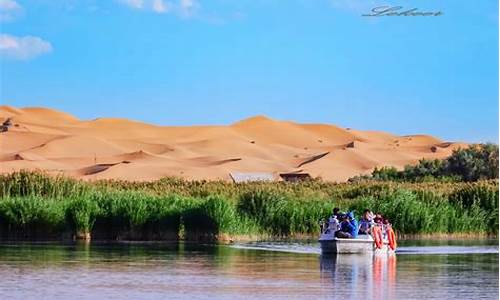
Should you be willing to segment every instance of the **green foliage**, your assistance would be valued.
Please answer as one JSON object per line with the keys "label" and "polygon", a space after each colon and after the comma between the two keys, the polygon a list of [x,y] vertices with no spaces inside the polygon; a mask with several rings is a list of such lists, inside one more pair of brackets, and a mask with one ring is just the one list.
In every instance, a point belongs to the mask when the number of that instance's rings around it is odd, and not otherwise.
{"label": "green foliage", "polygon": [[487,224],[489,233],[490,232],[498,233],[499,221],[499,192],[498,188],[494,188],[491,186],[483,184],[477,184],[473,185],[471,184],[457,190],[448,196],[449,202],[460,206],[464,211],[473,211],[480,210],[485,212],[485,214],[482,218],[482,222]]}
{"label": "green foliage", "polygon": [[[110,231],[113,239],[122,235],[134,239],[142,239],[147,238],[152,235],[156,235],[156,239],[160,238],[163,233],[178,234],[180,227],[181,212],[188,201],[181,198],[175,195],[163,196],[156,196],[141,192],[118,192],[114,191],[99,194],[98,201],[100,212],[97,221],[98,227],[110,227],[106,230]],[[107,228],[98,228],[99,232]]]}
{"label": "green foliage", "polygon": [[399,190],[394,193],[378,199],[369,196],[357,198],[347,209],[353,210],[359,213],[365,208],[369,208],[376,212],[381,212],[385,218],[388,218],[398,232],[407,234],[428,233],[479,233],[496,232],[484,222],[484,218],[488,213],[476,206],[466,210],[443,197],[432,193],[422,193],[412,192],[405,190]]}
{"label": "green foliage", "polygon": [[384,167],[379,169],[375,168],[370,178],[365,176],[354,178],[350,181],[370,180],[393,181],[413,181],[417,182],[434,181],[442,181],[453,182],[464,181],[468,182],[489,179],[498,179],[498,160],[499,158],[498,145],[490,144],[473,145],[467,148],[454,150],[451,156],[444,160],[431,160],[423,159],[416,165],[409,165],[405,166],[404,170],[400,171],[393,167]]}
{"label": "green foliage", "polygon": [[[327,217],[334,206],[355,211],[358,218],[365,207],[380,212],[389,218],[399,233],[498,233],[498,181],[482,181],[469,183],[432,181],[415,183],[382,181],[342,184],[329,183],[316,180],[299,183],[260,183],[234,184],[225,182],[185,181],[170,178],[148,183],[137,182],[105,181],[88,183],[60,177],[54,178],[42,173],[31,173],[23,172],[0,176],[0,187],[3,195],[0,199],[0,233],[45,231],[60,232],[67,230],[74,232],[92,233],[107,232],[102,238],[115,239],[160,239],[177,238],[184,233],[186,238],[208,237],[217,238],[223,235],[238,235],[242,234],[286,237],[317,234],[319,230],[318,221]],[[435,169],[436,164],[425,164],[427,170]]]}
{"label": "green foliage", "polygon": [[196,201],[192,201],[190,205],[183,211],[182,218],[185,226],[186,234],[190,236],[200,235],[205,236],[211,236],[215,237],[222,233],[231,234],[238,233],[239,222],[239,217],[236,213],[234,205],[225,199],[215,196],[210,196],[208,198]]}
{"label": "green foliage", "polygon": [[0,184],[0,196],[4,197],[9,196],[37,196],[54,198],[58,198],[72,196],[76,196],[85,194],[90,190],[90,186],[81,182],[62,176],[49,176],[45,173],[24,171],[22,171],[1,175]]}
{"label": "green foliage", "polygon": [[77,232],[87,233],[90,232],[98,214],[100,213],[100,209],[98,203],[95,198],[91,196],[69,198],[66,209],[66,217],[67,221],[70,225]]}
{"label": "green foliage", "polygon": [[287,235],[291,233],[292,221],[289,214],[290,209],[286,210],[286,203],[288,202],[283,195],[278,194],[271,191],[259,190],[255,190],[257,191],[244,193],[240,198],[238,202],[238,211],[249,218],[255,220],[259,225],[259,226],[268,230],[273,234],[278,235]]}
{"label": "green foliage", "polygon": [[61,202],[50,199],[46,199],[39,197],[29,196],[31,197],[15,197],[2,199],[0,202],[0,223],[4,226],[19,230],[33,230],[37,227],[43,228],[45,230],[59,230],[63,227],[65,207]]}
{"label": "green foliage", "polygon": [[482,179],[491,179],[495,178],[498,179],[499,161],[499,152],[498,145],[492,144],[482,144],[478,145],[473,145],[468,148],[455,150],[452,155],[447,160],[447,164],[446,169],[449,174],[455,174],[461,176],[462,180],[467,181],[476,181]]}
{"label": "green foliage", "polygon": [[372,173],[372,176],[374,179],[386,181],[399,179],[400,177],[400,172],[394,167],[384,167],[379,169],[375,168]]}
{"label": "green foliage", "polygon": [[318,221],[326,217],[330,213],[332,208],[330,202],[312,200],[304,201],[287,197],[271,191],[260,190],[245,193],[241,196],[238,202],[238,211],[242,214],[255,221],[265,231],[271,234],[281,236],[285,236],[318,232]]}

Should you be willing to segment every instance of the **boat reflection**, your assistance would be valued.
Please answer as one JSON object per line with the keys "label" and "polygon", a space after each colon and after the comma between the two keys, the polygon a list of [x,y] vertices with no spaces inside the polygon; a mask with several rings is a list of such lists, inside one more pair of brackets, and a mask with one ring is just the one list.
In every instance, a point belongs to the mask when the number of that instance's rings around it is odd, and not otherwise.
{"label": "boat reflection", "polygon": [[394,254],[362,254],[358,255],[343,255],[321,256],[320,261],[321,279],[323,286],[327,285],[331,285],[335,297],[345,297],[355,299],[363,298],[370,299],[394,299],[396,296],[396,282],[397,278],[396,273],[397,260]]}

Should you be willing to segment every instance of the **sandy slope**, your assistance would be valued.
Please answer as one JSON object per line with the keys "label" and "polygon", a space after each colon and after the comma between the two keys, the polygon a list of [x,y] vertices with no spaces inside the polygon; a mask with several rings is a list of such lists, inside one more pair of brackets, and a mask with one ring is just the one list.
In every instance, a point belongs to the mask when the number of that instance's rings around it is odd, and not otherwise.
{"label": "sandy slope", "polygon": [[16,108],[0,105],[0,122],[11,118],[14,124],[8,132],[0,133],[0,172],[4,173],[22,169],[41,169],[54,173],[62,173],[82,179],[101,179],[150,180],[168,176],[178,176],[189,179],[230,180],[229,172],[268,172],[277,173],[301,170],[330,181],[344,181],[353,176],[368,173],[375,167],[391,165],[399,168],[423,158],[445,158],[456,148],[465,144],[443,142],[436,138],[424,135],[398,136],[383,132],[351,130],[324,124],[302,124],[274,120],[261,116],[249,118],[228,126],[163,127],[122,119],[102,118],[90,121],[82,121],[68,114],[44,108]]}

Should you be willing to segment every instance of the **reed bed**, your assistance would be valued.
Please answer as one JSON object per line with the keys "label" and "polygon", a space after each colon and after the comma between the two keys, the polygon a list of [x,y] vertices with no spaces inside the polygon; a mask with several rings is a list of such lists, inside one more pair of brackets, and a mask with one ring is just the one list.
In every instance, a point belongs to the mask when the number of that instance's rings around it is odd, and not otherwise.
{"label": "reed bed", "polygon": [[91,236],[96,239],[158,240],[199,239],[217,240],[223,237],[262,236],[285,238],[296,236],[315,236],[319,230],[318,222],[328,216],[335,205],[344,210],[353,210],[358,217],[364,208],[368,208],[386,215],[400,234],[498,234],[498,181],[482,181],[474,183],[396,183],[392,182],[336,184],[316,180],[299,183],[261,183],[235,184],[224,182],[190,181],[168,178],[152,182],[99,181],[90,183],[63,177],[54,177],[38,172],[20,172],[0,176],[0,239],[35,239]]}

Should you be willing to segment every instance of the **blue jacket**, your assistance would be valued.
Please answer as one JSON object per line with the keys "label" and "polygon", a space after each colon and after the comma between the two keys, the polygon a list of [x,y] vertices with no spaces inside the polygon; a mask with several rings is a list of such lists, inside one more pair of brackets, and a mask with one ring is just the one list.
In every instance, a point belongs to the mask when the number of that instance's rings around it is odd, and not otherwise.
{"label": "blue jacket", "polygon": [[341,223],[341,231],[346,232],[351,234],[353,238],[356,238],[358,234],[358,223],[354,216],[352,212],[350,212],[349,215],[351,219],[350,221],[346,221]]}

